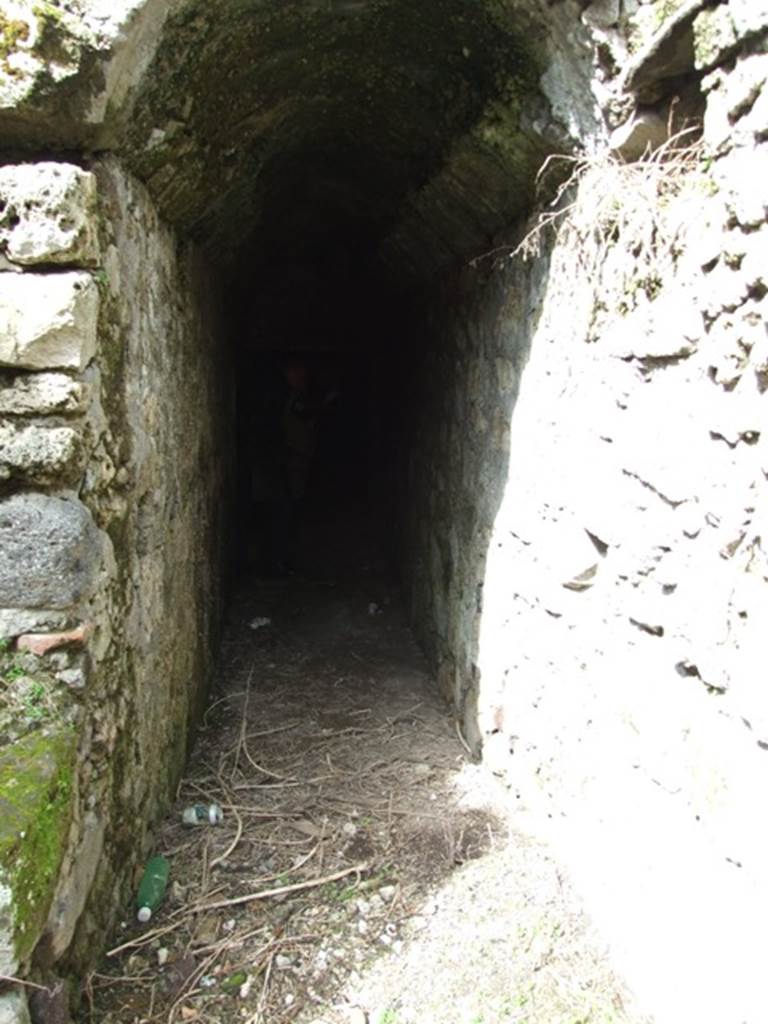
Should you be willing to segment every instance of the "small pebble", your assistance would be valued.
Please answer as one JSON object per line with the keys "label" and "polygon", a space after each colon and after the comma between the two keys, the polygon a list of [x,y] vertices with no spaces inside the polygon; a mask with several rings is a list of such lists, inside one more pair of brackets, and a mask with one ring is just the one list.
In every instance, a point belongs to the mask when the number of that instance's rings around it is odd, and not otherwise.
{"label": "small pebble", "polygon": [[167,963],[169,956],[169,951],[166,947],[162,947],[157,950],[157,957],[158,965],[162,967]]}
{"label": "small pebble", "polygon": [[74,669],[67,669],[62,671],[57,674],[58,679],[67,686],[73,689],[83,689],[87,683],[82,669],[76,668]]}

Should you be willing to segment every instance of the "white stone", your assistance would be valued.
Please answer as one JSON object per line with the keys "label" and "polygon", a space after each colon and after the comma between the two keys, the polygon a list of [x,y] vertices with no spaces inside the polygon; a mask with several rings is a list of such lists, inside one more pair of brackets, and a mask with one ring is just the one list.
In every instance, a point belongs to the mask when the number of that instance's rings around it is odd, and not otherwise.
{"label": "white stone", "polygon": [[734,123],[752,109],[758,93],[763,89],[768,78],[768,54],[754,54],[740,60],[731,74],[724,77],[725,92],[728,98],[728,112]]}
{"label": "white stone", "polygon": [[12,890],[0,875],[0,974],[6,976],[14,975],[19,965],[15,950],[14,933],[14,903]]}
{"label": "white stone", "polygon": [[71,689],[76,690],[81,690],[85,688],[87,682],[83,670],[79,668],[73,669],[65,669],[57,674],[57,678],[65,685]]}
{"label": "white stone", "polygon": [[0,610],[0,639],[13,638],[24,633],[35,632],[53,631],[63,629],[67,626],[67,617],[60,612],[53,611],[4,608]]}
{"label": "white stone", "polygon": [[759,289],[762,293],[768,290],[768,228],[759,231],[751,232],[742,237],[742,246],[745,251],[740,270],[744,277],[746,286],[750,289]]}
{"label": "white stone", "polygon": [[714,67],[738,42],[730,10],[726,4],[713,9],[703,10],[694,21],[694,50],[695,54],[694,65],[699,70]]}
{"label": "white stone", "polygon": [[739,61],[733,71],[726,75],[719,73],[713,76],[711,89],[708,95],[704,121],[704,137],[710,147],[722,150],[738,145],[751,146],[756,138],[763,138],[768,128],[768,89],[765,84],[768,79],[768,54],[754,54]]}
{"label": "white stone", "polygon": [[96,181],[94,175],[73,165],[48,162],[0,167],[0,247],[10,261],[23,265],[50,263],[95,266],[99,259]]}
{"label": "white stone", "polygon": [[31,369],[53,369],[58,368],[83,369],[96,352],[99,305],[98,287],[89,274],[81,272],[67,272],[53,275],[0,273],[0,365]]}
{"label": "white stone", "polygon": [[750,33],[764,31],[768,25],[768,0],[729,0],[729,13],[735,29],[740,36],[744,36]]}
{"label": "white stone", "polygon": [[753,148],[743,147],[717,162],[715,166],[715,179],[723,190],[729,210],[741,226],[747,228],[756,226],[764,222],[768,213],[768,200],[764,189],[754,187],[756,182],[768,180],[768,153],[765,146]]}
{"label": "white stone", "polygon": [[668,132],[666,122],[658,114],[651,112],[644,112],[632,116],[627,122],[615,129],[610,138],[610,149],[626,160],[632,161],[654,151],[668,139]]}
{"label": "white stone", "polygon": [[0,995],[0,1024],[30,1024],[30,1018],[26,996],[23,991],[13,990]]}
{"label": "white stone", "polygon": [[53,373],[15,375],[7,384],[0,383],[0,415],[20,415],[82,412],[85,406],[86,386],[63,374]]}
{"label": "white stone", "polygon": [[0,480],[18,476],[28,478],[47,477],[65,472],[74,462],[78,453],[78,433],[69,427],[47,427],[34,425],[17,428],[12,424],[0,422]]}
{"label": "white stone", "polygon": [[717,86],[712,88],[708,94],[704,116],[703,133],[704,139],[708,146],[714,150],[728,146],[732,140],[732,127],[728,114],[728,97],[724,83],[719,80]]}
{"label": "white stone", "polygon": [[755,136],[765,137],[768,133],[768,86],[763,85],[760,94],[754,102],[748,114],[742,117],[738,124],[738,129],[750,132]]}
{"label": "white stone", "polygon": [[603,342],[607,351],[622,358],[665,358],[689,355],[695,350],[704,329],[702,318],[693,295],[663,292],[657,299],[639,308],[631,315],[613,324]]}
{"label": "white stone", "polygon": [[596,28],[607,29],[617,24],[621,11],[620,0],[594,0],[583,12],[582,19],[586,24]]}

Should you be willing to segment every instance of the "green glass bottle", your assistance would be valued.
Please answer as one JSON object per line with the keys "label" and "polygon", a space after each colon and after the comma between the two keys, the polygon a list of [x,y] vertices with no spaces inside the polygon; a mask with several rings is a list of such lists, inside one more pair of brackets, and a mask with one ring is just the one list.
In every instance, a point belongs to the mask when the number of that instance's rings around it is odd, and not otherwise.
{"label": "green glass bottle", "polygon": [[145,923],[150,920],[153,914],[162,901],[164,896],[169,876],[170,866],[168,861],[163,855],[156,855],[147,862],[138,890],[137,901],[138,912],[137,917],[140,922]]}

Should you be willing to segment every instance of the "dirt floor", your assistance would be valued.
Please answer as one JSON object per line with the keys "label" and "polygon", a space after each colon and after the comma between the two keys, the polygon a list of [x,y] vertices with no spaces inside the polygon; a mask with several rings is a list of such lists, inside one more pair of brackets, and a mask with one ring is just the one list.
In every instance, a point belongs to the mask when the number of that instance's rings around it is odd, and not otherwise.
{"label": "dirt floor", "polygon": [[[87,981],[84,1020],[96,1024],[235,1024],[605,1024],[641,1024],[572,890],[544,847],[518,831],[500,793],[481,767],[472,763],[405,624],[394,593],[369,566],[352,579],[315,572],[312,578],[251,582],[234,607],[222,656],[219,691],[213,698],[176,804],[158,835],[157,849],[171,860],[171,882],[164,904],[147,926],[126,919],[100,967]],[[179,819],[185,805],[220,803],[223,823],[186,828]]]}

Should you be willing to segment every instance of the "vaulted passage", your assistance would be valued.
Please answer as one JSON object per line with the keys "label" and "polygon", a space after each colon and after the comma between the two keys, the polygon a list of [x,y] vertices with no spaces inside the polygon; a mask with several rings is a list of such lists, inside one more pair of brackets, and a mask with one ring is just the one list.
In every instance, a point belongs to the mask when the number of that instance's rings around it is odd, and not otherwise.
{"label": "vaulted passage", "polygon": [[[394,828],[393,795],[420,783],[417,817],[446,804],[457,757],[481,755],[537,830],[554,840],[659,1021],[734,1024],[760,1019],[762,964],[743,922],[764,920],[768,839],[752,810],[764,798],[768,720],[761,669],[766,623],[766,204],[751,183],[766,175],[767,13],[757,0],[283,0],[0,0],[0,809],[0,1010],[27,1024],[15,975],[37,984],[87,972],[135,888],[132,872],[156,844],[214,692],[242,723],[215,720],[221,763],[200,747],[183,785],[191,798],[216,778],[215,796],[237,809],[236,792],[270,796],[269,828],[248,834],[252,846],[303,843],[282,830],[299,821],[323,860],[328,838],[304,805],[300,761],[328,799],[335,771],[387,821],[387,841],[403,854],[421,833]],[[443,789],[413,751],[433,730]],[[370,766],[397,762],[387,811]],[[343,838],[344,810],[310,809]],[[236,826],[228,858],[250,864]],[[342,841],[332,856],[364,875],[349,851]],[[364,717],[381,759],[366,759]],[[462,859],[461,827],[444,848]],[[296,866],[288,854],[272,866],[281,876]]]}
{"label": "vaulted passage", "polygon": [[[144,182],[161,216],[202,255],[210,293],[211,330],[233,375],[234,415],[223,428],[235,435],[222,443],[236,464],[221,467],[220,480],[236,546],[236,570],[272,575],[303,568],[334,572],[332,552],[351,565],[369,560],[354,543],[373,544],[391,572],[430,581],[434,572],[469,594],[482,585],[483,557],[477,526],[491,523],[500,491],[490,484],[483,514],[472,513],[453,531],[452,550],[429,551],[427,493],[441,475],[446,521],[453,520],[486,469],[486,457],[465,444],[466,418],[483,418],[482,407],[510,376],[489,374],[481,365],[493,347],[507,361],[524,347],[506,336],[492,303],[467,314],[475,327],[467,345],[459,338],[461,312],[484,287],[484,271],[469,271],[468,261],[493,249],[531,207],[536,171],[564,134],[540,88],[547,32],[528,11],[458,2],[420,7],[392,2],[261,5],[184,3],[166,18],[152,60],[138,81],[109,142],[124,166]],[[493,422],[498,467],[503,466],[507,424]],[[408,517],[421,520],[423,536],[416,542]],[[465,380],[481,389],[469,397]]]}
{"label": "vaulted passage", "polygon": [[[53,448],[0,483],[11,527],[51,553],[40,575],[55,581],[64,563],[75,572],[60,588],[15,575],[9,558],[1,604],[33,611],[9,620],[7,634],[69,628],[57,667],[85,691],[87,726],[79,749],[81,848],[55,897],[56,922],[46,926],[37,961],[85,966],[116,915],[97,865],[134,862],[174,792],[219,665],[221,628],[234,594],[250,594],[256,619],[329,598],[317,616],[333,630],[339,597],[326,584],[361,581],[353,615],[395,614],[390,583],[396,579],[432,672],[475,752],[480,749],[476,658],[486,551],[504,485],[510,416],[529,333],[526,316],[509,306],[492,260],[469,266],[520,228],[534,199],[536,175],[548,152],[573,142],[541,84],[552,39],[536,5],[337,0],[278,4],[149,0],[124,11],[39,12],[8,24],[24,60],[7,71],[13,102],[0,111],[11,166],[2,197],[3,277],[15,287],[18,268],[40,305],[71,302],[72,332],[27,352],[26,334],[1,354],[13,415],[23,415],[38,369],[54,370],[69,397],[32,412],[59,431]],[[72,548],[63,559],[44,539],[57,531]],[[270,599],[269,586],[285,579],[289,589]],[[300,589],[309,579],[322,587],[309,598]],[[95,887],[85,915],[79,898]],[[414,669],[415,693],[428,677]],[[253,580],[266,596],[259,610]]]}
{"label": "vaulted passage", "polygon": [[[236,383],[236,500],[239,566],[270,573],[308,559],[306,526],[333,523],[348,536],[374,533],[392,565],[401,562],[412,433],[431,429],[419,416],[450,383],[437,383],[428,365],[429,351],[447,347],[428,317],[471,258],[491,249],[531,205],[534,175],[559,135],[539,86],[545,33],[529,14],[462,2],[414,7],[394,2],[290,4],[278,8],[238,4],[184,5],[164,23],[160,44],[131,104],[131,115],[116,146],[125,163],[146,184],[162,215],[202,250],[223,310],[219,342],[231,347]],[[315,543],[343,551],[320,531]]]}

